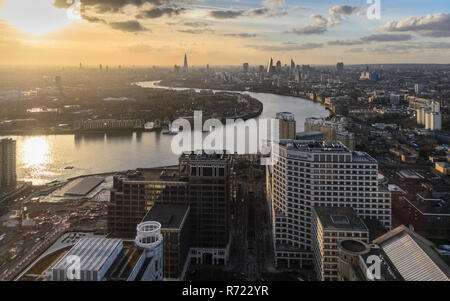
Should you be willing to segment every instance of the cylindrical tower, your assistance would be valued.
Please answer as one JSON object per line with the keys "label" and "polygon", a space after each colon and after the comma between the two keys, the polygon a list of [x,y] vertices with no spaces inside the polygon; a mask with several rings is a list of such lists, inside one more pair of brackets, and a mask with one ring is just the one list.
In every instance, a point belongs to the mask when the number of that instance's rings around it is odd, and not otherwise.
{"label": "cylindrical tower", "polygon": [[370,246],[363,242],[359,240],[348,239],[338,242],[339,264],[339,273],[341,280],[353,281],[357,278],[353,271],[352,266],[359,266],[360,262],[359,257],[361,255],[367,254],[371,250]]}
{"label": "cylindrical tower", "polygon": [[136,246],[143,251],[140,264],[141,265],[140,272],[135,275],[134,280],[141,281],[148,281],[163,280],[163,237],[161,233],[161,224],[155,221],[148,221],[142,223],[137,226],[137,234],[135,241]]}

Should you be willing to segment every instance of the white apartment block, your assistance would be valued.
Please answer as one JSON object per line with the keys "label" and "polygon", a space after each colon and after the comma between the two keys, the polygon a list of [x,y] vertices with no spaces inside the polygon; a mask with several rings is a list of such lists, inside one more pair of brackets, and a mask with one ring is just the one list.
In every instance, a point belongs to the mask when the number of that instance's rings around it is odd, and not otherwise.
{"label": "white apartment block", "polygon": [[316,206],[337,207],[352,207],[360,218],[378,219],[385,228],[391,229],[391,209],[390,192],[386,189],[378,186],[377,176],[378,172],[378,162],[366,153],[358,152],[353,152],[340,143],[285,140],[281,140],[279,144],[279,152],[272,154],[277,163],[267,169],[267,195],[272,209],[271,213],[275,254],[275,264],[290,267],[309,265],[313,264],[312,242],[315,238],[312,234],[312,208]]}
{"label": "white apartment block", "polygon": [[352,208],[344,207],[313,207],[313,214],[313,246],[314,266],[317,278],[322,281],[339,281],[339,259],[338,242],[348,239],[362,241],[369,244],[369,230],[361,218],[357,216]]}

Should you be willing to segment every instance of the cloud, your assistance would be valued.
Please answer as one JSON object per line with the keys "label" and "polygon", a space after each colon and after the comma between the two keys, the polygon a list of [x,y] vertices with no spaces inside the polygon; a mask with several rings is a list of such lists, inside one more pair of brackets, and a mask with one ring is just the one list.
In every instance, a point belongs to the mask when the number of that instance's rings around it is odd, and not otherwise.
{"label": "cloud", "polygon": [[353,40],[343,40],[329,41],[327,44],[330,46],[340,46],[361,45],[368,44],[374,42],[393,42],[408,41],[412,39],[412,36],[409,34],[375,34],[367,36],[366,36]]}
{"label": "cloud", "polygon": [[110,26],[114,29],[120,30],[126,32],[132,32],[136,33],[144,31],[149,31],[149,29],[148,29],[143,26],[138,22],[133,20],[129,20],[131,21],[115,22],[109,23]]}
{"label": "cloud", "polygon": [[216,32],[215,31],[211,29],[207,28],[203,28],[205,29],[192,29],[178,30],[178,32],[182,33],[195,34],[212,33]]}
{"label": "cloud", "polygon": [[147,19],[152,19],[159,18],[163,16],[167,16],[170,17],[174,15],[179,15],[187,10],[187,9],[180,7],[156,7],[151,9],[142,11],[137,15],[136,14],[136,18],[140,19],[149,18]]}
{"label": "cloud", "polygon": [[303,35],[324,34],[323,33],[327,32],[327,30],[328,20],[321,16],[322,15],[312,14],[310,17],[311,20],[313,20],[313,24],[302,27],[294,28],[290,30],[285,31],[284,33],[290,34]]}
{"label": "cloud", "polygon": [[309,50],[314,49],[321,48],[325,45],[322,43],[306,43],[302,44],[288,43],[289,44],[275,45],[248,45],[245,47],[251,48],[262,51],[270,52],[279,51],[294,51]]}
{"label": "cloud", "polygon": [[[121,9],[128,5],[132,5],[137,7],[141,7],[145,4],[150,4],[158,6],[171,4],[171,0],[80,0],[82,5],[88,7],[93,7],[96,11],[100,13],[111,12],[117,12]],[[66,0],[55,0],[54,5],[61,5]]]}
{"label": "cloud", "polygon": [[350,18],[353,14],[360,15],[361,12],[366,10],[366,8],[365,7],[361,8],[356,6],[342,5],[336,5],[331,8],[330,8],[328,12],[330,16],[328,19],[328,22],[333,25],[335,24],[339,24],[342,20],[344,18]]}
{"label": "cloud", "polygon": [[209,16],[216,19],[234,19],[243,16],[245,13],[245,11],[241,10],[213,10],[215,11],[210,11]]}
{"label": "cloud", "polygon": [[422,36],[431,37],[450,37],[450,13],[438,13],[419,17],[410,17],[400,21],[390,21],[380,28],[382,30],[388,32],[409,32],[416,33]]}
{"label": "cloud", "polygon": [[206,22],[203,22],[197,21],[195,22],[184,22],[183,25],[186,26],[196,28],[208,27],[210,24]]}
{"label": "cloud", "polygon": [[247,38],[252,38],[257,37],[257,34],[245,33],[231,33],[229,34],[224,34],[224,36],[230,37]]}
{"label": "cloud", "polygon": [[267,0],[263,2],[264,7],[254,8],[246,10],[235,10],[231,9],[225,10],[215,10],[209,12],[209,16],[218,19],[234,19],[240,17],[276,17],[285,16],[302,8],[298,6],[293,7],[288,10],[282,8],[285,4],[285,0]]}
{"label": "cloud", "polygon": [[82,17],[85,20],[91,23],[108,23],[105,20],[95,16],[91,16],[83,14]]}
{"label": "cloud", "polygon": [[278,9],[284,6],[285,4],[285,0],[264,0],[263,3],[263,4],[271,9]]}

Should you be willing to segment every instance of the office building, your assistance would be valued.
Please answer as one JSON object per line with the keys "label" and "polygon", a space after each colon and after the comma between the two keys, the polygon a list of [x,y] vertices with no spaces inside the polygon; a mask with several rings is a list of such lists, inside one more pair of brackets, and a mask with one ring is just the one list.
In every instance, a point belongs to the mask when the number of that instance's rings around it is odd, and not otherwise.
{"label": "office building", "polygon": [[191,230],[190,257],[193,262],[199,263],[226,264],[228,259],[230,235],[229,230],[229,205],[234,196],[234,176],[232,155],[204,154],[185,154],[180,157],[178,168],[146,169],[141,169],[115,176],[108,209],[108,231],[120,237],[128,237],[134,233],[135,227],[156,203],[182,205],[189,205]]}
{"label": "office building", "polygon": [[189,265],[190,233],[191,229],[190,224],[190,208],[186,205],[178,205],[158,203],[154,205],[146,215],[142,222],[153,221],[159,222],[161,225],[161,231],[163,238],[163,276],[164,280],[184,280]]}
{"label": "office building", "polygon": [[0,191],[8,190],[15,187],[17,181],[16,168],[16,141],[10,138],[0,139]]}
{"label": "office building", "polygon": [[313,239],[314,268],[318,279],[324,281],[334,281],[338,280],[339,264],[338,243],[343,240],[349,239],[354,239],[369,243],[369,230],[361,218],[357,216],[352,208],[344,207],[319,207],[312,208],[312,215],[313,229],[312,233]]}
{"label": "office building", "polygon": [[191,244],[190,257],[192,261],[198,264],[226,264],[229,258],[230,234],[230,226],[229,215],[230,205],[234,195],[234,179],[233,160],[231,155],[202,154],[185,154],[181,156],[179,162],[180,176],[187,179],[188,183],[190,212],[191,220]]}
{"label": "office building", "polygon": [[307,141],[281,140],[279,144],[279,153],[272,154],[275,165],[267,168],[267,194],[272,210],[273,237],[275,253],[275,261],[278,266],[285,265],[289,267],[311,265],[313,261],[312,245],[313,239],[312,234],[312,208],[316,206],[337,207],[352,207],[360,218],[379,220],[385,228],[390,229],[391,225],[391,209],[390,192],[382,186],[378,186],[378,162],[366,153],[360,152],[353,152],[340,143]]}
{"label": "office building", "polygon": [[295,117],[292,113],[288,112],[282,112],[276,114],[276,119],[280,120],[279,121],[279,139],[295,139],[296,135],[296,124]]}
{"label": "office building", "polygon": [[108,232],[118,237],[127,238],[133,237],[136,232],[136,227],[155,203],[169,203],[186,204],[188,199],[188,183],[179,177],[178,169],[154,169],[140,169],[114,175],[113,186],[110,193],[110,203],[108,207],[108,213],[107,224]]}
{"label": "office building", "polygon": [[341,74],[344,72],[344,63],[342,62],[338,62],[337,65],[337,71],[340,75]]}

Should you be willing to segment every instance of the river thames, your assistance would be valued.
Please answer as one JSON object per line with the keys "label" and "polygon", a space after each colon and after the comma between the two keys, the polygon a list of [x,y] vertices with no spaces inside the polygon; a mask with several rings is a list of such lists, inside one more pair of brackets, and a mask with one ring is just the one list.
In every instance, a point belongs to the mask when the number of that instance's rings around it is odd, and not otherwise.
{"label": "river thames", "polygon": [[[154,167],[177,164],[179,157],[171,152],[171,142],[174,136],[164,135],[157,132],[127,133],[121,133],[65,135],[1,136],[10,137],[17,141],[17,172],[19,180],[32,182],[36,185],[44,184],[56,180],[61,180],[82,175],[126,170],[130,169]],[[272,94],[262,93],[244,92],[264,103],[264,109],[260,118],[274,118],[277,112],[286,111],[291,112],[295,115],[297,123],[297,131],[303,131],[305,118],[312,117],[325,117],[330,114],[323,105],[299,98]],[[137,85],[150,88],[156,87],[154,82],[144,82]],[[67,167],[73,167],[73,169],[64,169]]]}

